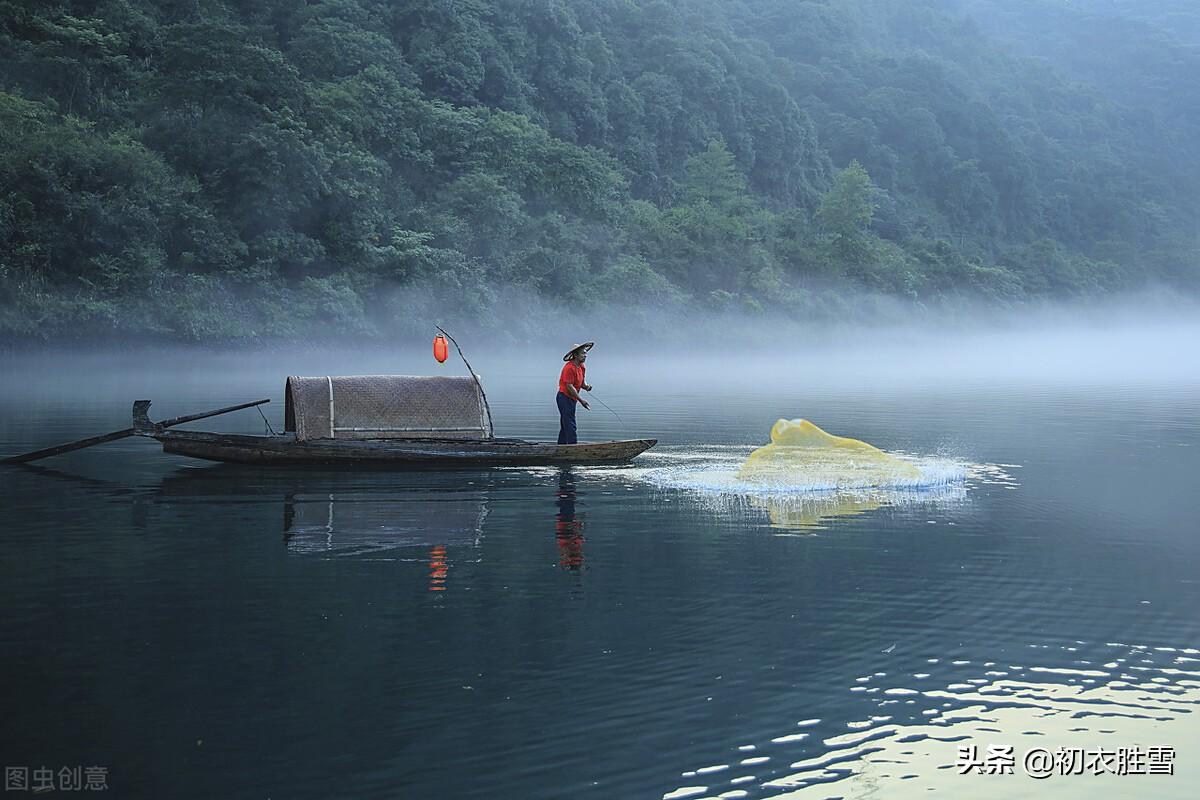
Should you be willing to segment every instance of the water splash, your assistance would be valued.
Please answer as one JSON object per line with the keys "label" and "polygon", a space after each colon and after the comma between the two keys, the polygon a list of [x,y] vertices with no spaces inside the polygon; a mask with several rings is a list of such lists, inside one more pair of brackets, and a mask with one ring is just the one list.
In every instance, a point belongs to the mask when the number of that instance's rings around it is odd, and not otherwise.
{"label": "water splash", "polygon": [[663,451],[657,455],[664,466],[644,470],[641,477],[659,488],[688,490],[708,494],[730,494],[755,497],[792,496],[876,489],[880,490],[917,492],[962,484],[971,472],[973,465],[945,458],[917,458],[896,454],[895,457],[914,468],[911,473],[899,474],[884,482],[877,476],[835,474],[830,470],[800,471],[750,479],[742,477],[742,460],[717,460],[692,451],[676,454]]}
{"label": "water splash", "polygon": [[966,501],[969,486],[985,484],[1016,486],[1011,474],[999,465],[973,463],[948,457],[930,457],[880,450],[860,441],[831,436],[805,420],[781,420],[772,428],[772,444],[765,447],[710,445],[660,449],[644,455],[639,466],[623,473],[676,496],[682,495],[705,512],[738,517],[765,513],[771,527],[811,532],[832,518],[861,514],[887,507],[943,509]]}

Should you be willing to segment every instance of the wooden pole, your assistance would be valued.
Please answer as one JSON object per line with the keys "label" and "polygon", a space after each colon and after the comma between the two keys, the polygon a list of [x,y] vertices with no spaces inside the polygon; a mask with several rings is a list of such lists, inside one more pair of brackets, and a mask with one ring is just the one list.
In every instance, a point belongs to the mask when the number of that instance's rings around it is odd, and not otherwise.
{"label": "wooden pole", "polygon": [[166,428],[205,418],[253,407],[268,403],[270,399],[264,399],[226,407],[211,411],[177,417],[153,424],[159,428]]}
{"label": "wooden pole", "polygon": [[439,326],[435,324],[435,328],[449,339],[455,346],[457,351],[467,367],[478,388],[488,415],[489,433],[489,439],[494,439],[494,425],[489,405],[484,390],[478,377],[471,366],[457,343],[452,336]]}
{"label": "wooden pole", "polygon": [[151,432],[192,421],[268,403],[270,399],[265,399],[205,412],[177,417],[158,423],[149,422],[145,417],[146,409],[150,406],[150,401],[136,401],[134,405],[135,421],[139,411],[144,422],[133,428],[129,428],[52,447],[0,459],[0,464],[21,464],[117,440],[140,433]]}
{"label": "wooden pole", "polygon": [[35,451],[5,458],[0,460],[1,464],[16,464],[29,462],[113,441],[134,435],[135,429],[130,428],[110,433]]}

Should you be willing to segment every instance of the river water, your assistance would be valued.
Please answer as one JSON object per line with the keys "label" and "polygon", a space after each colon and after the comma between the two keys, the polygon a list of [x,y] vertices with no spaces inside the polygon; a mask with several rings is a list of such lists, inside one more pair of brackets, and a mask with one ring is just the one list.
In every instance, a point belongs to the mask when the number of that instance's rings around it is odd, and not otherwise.
{"label": "river water", "polygon": [[[657,436],[661,443],[628,467],[404,473],[249,469],[164,456],[152,441],[129,439],[0,474],[4,765],[55,771],[65,767],[102,767],[111,796],[195,798],[564,798],[1036,796],[1194,797],[1200,785],[1200,544],[1196,477],[1200,472],[1200,377],[1193,363],[1155,370],[1134,358],[1116,369],[1096,352],[1032,370],[886,350],[858,353],[824,369],[777,354],[763,361],[622,358],[595,350],[588,377],[619,417],[598,405],[579,415],[583,439]],[[267,419],[280,428],[285,374],[430,373],[438,367],[424,354],[39,354],[4,357],[0,451],[10,453],[124,427],[134,396],[153,398],[156,419],[271,396]],[[748,491],[733,474],[778,417],[804,417],[922,464],[928,485],[847,491]],[[556,354],[477,356],[500,434],[553,439]],[[252,409],[191,427],[260,433],[264,422]],[[1043,778],[1029,777],[1031,750],[1059,756]]]}

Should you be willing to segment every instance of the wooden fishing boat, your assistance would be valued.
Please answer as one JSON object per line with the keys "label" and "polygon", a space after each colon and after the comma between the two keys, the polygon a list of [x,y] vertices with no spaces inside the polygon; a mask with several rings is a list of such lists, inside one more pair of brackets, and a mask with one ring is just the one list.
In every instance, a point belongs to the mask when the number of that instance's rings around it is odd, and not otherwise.
{"label": "wooden fishing boat", "polygon": [[494,436],[488,407],[477,378],[387,376],[376,375],[310,378],[289,377],[285,389],[285,433],[268,435],[244,435],[166,429],[148,419],[149,400],[134,403],[134,433],[158,440],[166,453],[222,462],[281,465],[360,465],[405,467],[570,465],[611,464],[628,461],[658,443],[654,438],[561,445]]}
{"label": "wooden fishing boat", "polygon": [[408,467],[578,465],[623,463],[630,460],[656,444],[655,438],[560,445],[505,438],[478,440],[423,438],[360,440],[338,439],[299,441],[290,433],[260,436],[172,430],[155,431],[151,429],[137,433],[158,440],[166,453],[223,462],[272,465],[356,465]]}
{"label": "wooden fishing boat", "polygon": [[657,439],[638,439],[565,445],[495,437],[489,408],[478,377],[391,376],[289,377],[285,387],[285,432],[249,435],[172,429],[178,425],[270,402],[261,400],[157,422],[148,419],[149,400],[134,401],[132,428],[1,459],[0,463],[26,463],[130,436],[156,439],[167,453],[220,462],[266,465],[317,465],[391,467],[457,467],[615,464],[631,460],[657,443]]}

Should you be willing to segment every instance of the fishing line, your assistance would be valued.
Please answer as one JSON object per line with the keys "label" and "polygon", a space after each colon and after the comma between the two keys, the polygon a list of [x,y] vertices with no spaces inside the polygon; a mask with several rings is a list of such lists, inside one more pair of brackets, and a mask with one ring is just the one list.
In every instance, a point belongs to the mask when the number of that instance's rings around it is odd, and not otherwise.
{"label": "fishing line", "polygon": [[594,393],[589,390],[584,390],[586,391],[598,402],[605,408],[615,415],[623,427],[624,425],[622,418],[617,413],[602,400],[594,395]]}

